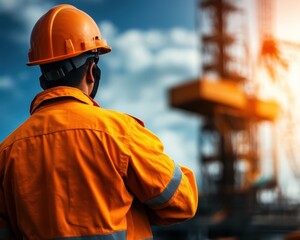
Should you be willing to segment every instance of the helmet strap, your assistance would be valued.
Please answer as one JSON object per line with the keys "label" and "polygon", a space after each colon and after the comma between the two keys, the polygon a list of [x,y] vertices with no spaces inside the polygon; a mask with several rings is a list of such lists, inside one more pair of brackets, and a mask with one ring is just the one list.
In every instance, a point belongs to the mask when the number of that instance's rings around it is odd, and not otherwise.
{"label": "helmet strap", "polygon": [[72,71],[77,69],[84,65],[89,57],[93,57],[98,58],[98,55],[94,53],[88,52],[78,56],[68,59],[62,61],[58,63],[57,64],[53,69],[46,71],[41,67],[42,74],[44,79],[48,81],[56,81],[60,79],[65,77],[67,75]]}
{"label": "helmet strap", "polygon": [[94,99],[98,90],[99,84],[100,84],[101,74],[101,70],[96,63],[93,67],[92,71],[94,79],[94,85],[92,91],[90,95],[91,98]]}

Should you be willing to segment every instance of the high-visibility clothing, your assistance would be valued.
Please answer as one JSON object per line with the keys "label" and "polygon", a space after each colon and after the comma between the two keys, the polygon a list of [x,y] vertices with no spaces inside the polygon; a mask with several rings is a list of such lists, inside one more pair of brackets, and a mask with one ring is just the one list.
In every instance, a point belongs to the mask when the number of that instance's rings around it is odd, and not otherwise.
{"label": "high-visibility clothing", "polygon": [[178,165],[163,153],[163,147],[158,138],[144,127],[142,122],[126,114],[100,108],[91,98],[78,89],[69,87],[55,87],[38,94],[31,104],[31,117],[0,144],[0,178],[1,182],[0,201],[0,238],[10,234],[16,239],[136,239],[152,239],[151,224],[167,225],[183,221],[194,216],[197,206],[198,196],[195,179],[191,170]]}

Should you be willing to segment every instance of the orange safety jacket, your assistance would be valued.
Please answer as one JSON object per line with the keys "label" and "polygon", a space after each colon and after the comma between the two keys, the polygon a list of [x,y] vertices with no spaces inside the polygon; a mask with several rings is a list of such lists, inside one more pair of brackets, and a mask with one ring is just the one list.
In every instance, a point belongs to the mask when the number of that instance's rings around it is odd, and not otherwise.
{"label": "orange safety jacket", "polygon": [[91,98],[78,89],[69,87],[56,87],[39,93],[31,103],[31,117],[2,142],[0,148],[0,239],[11,236],[15,239],[88,239],[95,240],[122,239],[152,239],[151,224],[165,225],[181,222],[194,216],[197,206],[198,196],[194,174],[187,168],[178,165],[163,153],[163,147],[158,138],[144,127],[142,122],[126,114],[100,108]]}

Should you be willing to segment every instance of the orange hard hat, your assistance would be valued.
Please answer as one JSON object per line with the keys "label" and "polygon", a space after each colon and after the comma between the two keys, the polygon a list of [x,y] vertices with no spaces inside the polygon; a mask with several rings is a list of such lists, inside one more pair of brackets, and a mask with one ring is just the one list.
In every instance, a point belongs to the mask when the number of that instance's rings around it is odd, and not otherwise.
{"label": "orange hard hat", "polygon": [[71,5],[66,4],[62,4],[51,9],[39,19],[33,28],[30,40],[30,49],[28,53],[29,61],[27,65],[31,66],[44,64],[58,61],[74,57],[88,51],[98,52],[100,54],[104,54],[111,51],[111,47],[108,46],[106,42],[102,37],[99,28],[93,19],[87,14]]}

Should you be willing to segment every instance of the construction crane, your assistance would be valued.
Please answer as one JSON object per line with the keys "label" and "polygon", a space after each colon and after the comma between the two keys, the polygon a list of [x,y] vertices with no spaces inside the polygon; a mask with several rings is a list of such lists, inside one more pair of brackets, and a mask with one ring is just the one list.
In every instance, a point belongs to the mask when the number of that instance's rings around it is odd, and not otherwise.
{"label": "construction crane", "polygon": [[[235,1],[208,0],[199,2],[199,6],[204,14],[207,13],[210,17],[211,27],[207,33],[201,33],[202,45],[202,50],[201,55],[203,60],[202,71],[202,76],[197,80],[171,89],[170,94],[171,105],[183,109],[199,114],[203,118],[204,122],[202,126],[201,134],[203,142],[209,139],[213,141],[213,145],[209,146],[202,144],[204,149],[201,149],[201,162],[204,167],[213,162],[215,166],[219,165],[219,173],[214,173],[212,177],[216,183],[217,193],[223,195],[222,199],[226,199],[225,195],[231,196],[234,191],[240,191],[246,189],[252,185],[259,173],[259,156],[257,142],[255,133],[256,123],[262,121],[273,121],[276,117],[278,113],[278,107],[276,103],[263,101],[253,96],[249,96],[243,88],[244,85],[247,80],[247,76],[240,75],[236,68],[237,62],[232,50],[237,40],[234,34],[228,32],[229,26],[228,18],[233,14],[241,10],[233,2]],[[248,169],[248,176],[238,182],[236,180],[236,172],[239,161],[245,161]],[[205,148],[211,148],[210,154]]]}
{"label": "construction crane", "polygon": [[[291,60],[287,55],[292,53],[293,57],[300,48],[299,44],[281,40],[273,36],[274,6],[274,0],[257,0],[258,20],[259,64],[255,68],[255,73],[249,70],[248,47],[243,40],[238,38],[244,34],[237,33],[238,28],[236,23],[242,23],[245,13],[241,6],[242,0],[197,0],[197,7],[202,18],[199,39],[201,59],[202,64],[199,77],[169,89],[169,106],[198,115],[201,120],[199,148],[199,166],[201,170],[201,191],[197,216],[185,225],[177,226],[167,230],[166,234],[158,235],[161,240],[174,239],[211,239],[229,237],[236,239],[281,239],[300,239],[300,234],[294,232],[300,224],[298,216],[299,204],[292,204],[288,199],[280,197],[279,201],[274,195],[281,194],[280,184],[278,180],[278,165],[279,161],[276,138],[284,141],[280,146],[295,177],[300,181],[299,161],[300,155],[295,147],[296,137],[300,135],[300,123],[298,128],[291,129],[290,125],[300,121],[300,115],[290,109],[297,103],[293,98],[287,75]],[[288,107],[278,99],[274,100],[265,98],[265,94],[260,95],[260,84],[267,81],[276,86],[284,92]],[[272,141],[267,148],[263,148],[260,130],[266,125],[271,127]],[[267,167],[273,169],[272,175],[265,178],[262,166],[266,159],[270,160]],[[257,68],[266,72],[262,79],[258,77]],[[288,53],[287,48],[293,50]]]}
{"label": "construction crane", "polygon": [[[234,15],[238,14],[242,11],[237,4],[241,1],[227,0],[203,0],[198,2],[198,7],[201,13],[205,18],[205,29],[200,34],[202,66],[201,76],[186,83],[171,88],[169,92],[170,106],[198,115],[202,120],[200,132],[200,163],[203,176],[202,180],[203,184],[199,208],[199,216],[207,216],[206,221],[199,217],[198,221],[203,225],[207,226],[206,230],[210,237],[236,236],[240,237],[248,231],[253,234],[258,234],[258,226],[273,227],[279,231],[286,232],[295,228],[297,221],[290,225],[278,227],[274,222],[270,223],[264,218],[257,220],[254,216],[261,214],[262,203],[258,193],[267,189],[276,189],[277,185],[276,166],[273,166],[273,177],[267,180],[262,178],[261,165],[264,156],[261,151],[259,136],[259,129],[262,123],[268,122],[272,124],[278,117],[280,113],[280,107],[276,101],[262,99],[253,92],[249,93],[246,88],[255,81],[249,77],[241,64],[248,60],[240,60],[246,57],[241,50],[237,50],[237,46],[240,41],[230,27],[230,19],[235,19]],[[281,57],[277,43],[271,34],[272,14],[270,3],[274,0],[259,0],[258,4],[260,8],[262,25],[261,34],[261,58],[272,79],[276,74],[276,64],[286,68],[286,63]],[[271,158],[275,158],[272,146],[269,150]],[[275,159],[271,162],[275,165]],[[254,222],[260,222],[255,226]]]}

